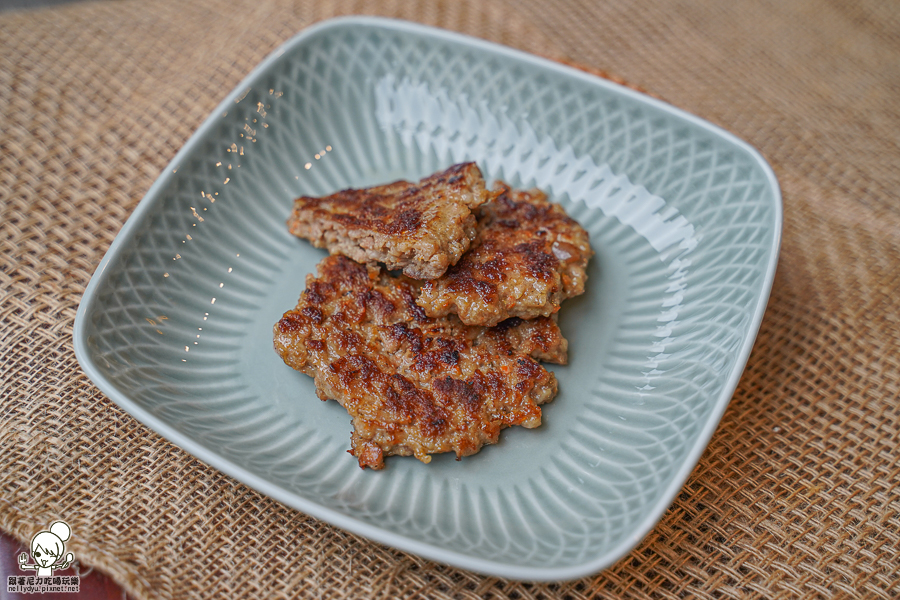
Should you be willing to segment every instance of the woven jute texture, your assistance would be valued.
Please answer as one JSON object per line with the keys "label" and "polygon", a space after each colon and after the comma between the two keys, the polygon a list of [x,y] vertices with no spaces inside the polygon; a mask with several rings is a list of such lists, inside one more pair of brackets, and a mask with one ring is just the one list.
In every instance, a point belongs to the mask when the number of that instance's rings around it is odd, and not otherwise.
{"label": "woven jute texture", "polygon": [[[677,598],[900,597],[900,161],[900,3],[856,0],[598,1],[559,0],[427,2],[423,0],[283,2],[261,0],[128,2],[83,2],[50,9],[0,13],[0,528],[23,541],[53,520],[64,516],[77,534],[68,546],[82,562],[107,572],[136,598]],[[72,322],[85,285],[119,229],[158,174],[215,105],[271,50],[302,28],[322,18],[349,13],[379,14],[428,23],[615,74],[737,134],[761,150],[774,167],[784,192],[785,226],[780,264],[761,331],[734,398],[700,463],[663,519],[635,551],[603,573],[571,583],[529,584],[489,578],[439,565],[350,535],[264,497],[198,461],[142,426],[98,391],[81,371],[72,352]]]}

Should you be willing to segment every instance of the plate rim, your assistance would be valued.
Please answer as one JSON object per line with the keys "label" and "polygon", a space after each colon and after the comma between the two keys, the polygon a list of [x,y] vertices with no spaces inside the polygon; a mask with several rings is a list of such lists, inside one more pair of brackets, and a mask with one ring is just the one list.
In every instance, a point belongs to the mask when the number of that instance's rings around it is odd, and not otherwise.
{"label": "plate rim", "polygon": [[[442,563],[487,575],[534,582],[565,581],[595,574],[623,558],[654,529],[696,467],[734,394],[756,340],[771,292],[780,251],[783,223],[783,199],[775,173],[759,151],[733,134],[707,121],[658,99],[563,63],[460,33],[397,19],[369,16],[344,16],[321,21],[305,28],[284,42],[249,72],[197,128],[147,191],[114,239],[85,288],[74,319],[73,340],[75,355],[84,373],[104,394],[132,417],[203,462],[278,502],[333,525],[371,540]],[[173,174],[214,125],[222,112],[286,53],[319,33],[346,27],[364,26],[431,37],[564,74],[654,108],[701,128],[745,152],[765,174],[773,199],[772,246],[749,326],[728,377],[714,399],[709,414],[671,480],[645,515],[619,543],[592,560],[565,567],[527,567],[475,557],[443,548],[370,524],[284,489],[194,441],[135,403],[99,371],[87,346],[85,318],[97,302],[98,290],[108,281],[107,268],[116,260],[158,203],[163,189]]]}

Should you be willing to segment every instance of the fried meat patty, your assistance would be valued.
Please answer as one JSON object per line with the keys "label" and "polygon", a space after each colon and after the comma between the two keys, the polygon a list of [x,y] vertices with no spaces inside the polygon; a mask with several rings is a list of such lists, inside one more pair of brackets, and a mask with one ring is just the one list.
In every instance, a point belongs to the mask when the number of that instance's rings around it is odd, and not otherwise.
{"label": "fried meat patty", "polygon": [[550,401],[557,393],[557,380],[532,357],[565,364],[567,345],[554,319],[512,320],[491,328],[465,326],[453,315],[432,320],[415,303],[417,281],[371,270],[344,257],[328,256],[318,266],[318,274],[307,276],[307,286],[294,310],[288,311],[274,327],[274,347],[286,364],[313,377],[320,399],[334,398],[348,410],[353,422],[350,453],[358,459],[360,466],[382,469],[386,455],[413,455],[427,464],[430,454],[453,451],[459,457],[476,453],[484,444],[497,443],[502,428],[517,424],[531,429],[541,424],[541,404]]}
{"label": "fried meat patty", "polygon": [[471,211],[494,196],[487,188],[477,164],[469,162],[456,165],[414,183],[404,181],[363,189],[347,189],[322,198],[304,197],[297,198],[287,225],[291,233],[311,241],[314,246],[327,248],[331,254],[341,254],[363,263],[380,261],[392,270],[402,269],[407,276],[421,280],[439,277],[462,256],[475,236],[476,218]]}
{"label": "fried meat patty", "polygon": [[470,250],[444,276],[423,285],[417,303],[431,317],[441,317],[455,312],[465,324],[491,326],[511,317],[530,319],[556,313],[563,300],[583,293],[586,279],[586,266],[593,252],[590,246],[588,233],[557,204],[549,202],[544,192],[513,190],[499,182],[497,198],[481,207],[478,222],[478,232]]}

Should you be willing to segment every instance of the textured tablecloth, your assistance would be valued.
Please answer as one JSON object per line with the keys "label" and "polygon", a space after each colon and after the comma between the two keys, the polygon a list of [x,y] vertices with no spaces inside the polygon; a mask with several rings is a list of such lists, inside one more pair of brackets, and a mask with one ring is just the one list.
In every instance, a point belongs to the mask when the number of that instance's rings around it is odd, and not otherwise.
{"label": "textured tablecloth", "polygon": [[[104,570],[137,598],[445,598],[900,597],[900,316],[900,2],[813,0],[586,2],[560,0],[431,2],[412,0],[357,2],[341,0],[156,2],[84,2],[46,10],[0,13],[0,528],[23,540],[63,515],[76,533],[68,547],[82,562]],[[159,173],[210,111],[266,54],[303,27],[323,18],[348,13],[382,14],[431,24],[612,73],[737,134],[759,149],[772,164],[783,188],[785,223],[780,264],[761,332],[734,397],[702,460],[661,522],[637,548],[612,568],[591,578],[556,584],[529,584],[479,576],[382,547],[286,508],[192,458],[126,415],[92,385],[74,360],[72,322],[84,287],[119,229]]]}

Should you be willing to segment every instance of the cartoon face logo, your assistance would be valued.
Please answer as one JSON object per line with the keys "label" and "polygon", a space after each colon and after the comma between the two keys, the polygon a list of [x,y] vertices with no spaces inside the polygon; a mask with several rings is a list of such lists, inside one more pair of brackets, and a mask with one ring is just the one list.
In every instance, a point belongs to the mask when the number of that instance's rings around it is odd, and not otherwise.
{"label": "cartoon face logo", "polygon": [[56,521],[50,526],[48,531],[41,531],[32,538],[31,545],[31,553],[35,564],[27,565],[27,554],[21,553],[19,557],[19,567],[23,570],[37,570],[37,577],[47,577],[52,576],[53,571],[67,568],[75,557],[72,553],[66,553],[64,559],[65,543],[71,536],[71,528],[63,521]]}

